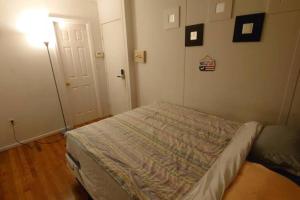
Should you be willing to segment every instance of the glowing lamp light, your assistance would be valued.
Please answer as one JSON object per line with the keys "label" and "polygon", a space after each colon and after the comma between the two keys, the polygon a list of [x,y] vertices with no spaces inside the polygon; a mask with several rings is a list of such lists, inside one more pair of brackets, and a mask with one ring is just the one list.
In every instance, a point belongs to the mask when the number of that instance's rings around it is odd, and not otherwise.
{"label": "glowing lamp light", "polygon": [[54,39],[53,29],[51,27],[51,22],[49,19],[48,11],[44,9],[38,9],[34,10],[28,10],[23,12],[20,16],[18,21],[17,22],[17,26],[18,30],[25,34],[28,41],[32,46],[37,47],[42,47],[44,46],[44,42],[49,42],[51,43]]}

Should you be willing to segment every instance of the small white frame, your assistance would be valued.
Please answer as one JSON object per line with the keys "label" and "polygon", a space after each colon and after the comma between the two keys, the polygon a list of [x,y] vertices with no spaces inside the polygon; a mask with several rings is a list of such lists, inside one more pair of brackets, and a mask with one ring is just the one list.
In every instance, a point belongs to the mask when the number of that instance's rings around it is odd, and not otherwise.
{"label": "small white frame", "polygon": [[[231,19],[232,16],[233,0],[210,0],[209,9],[209,22],[218,21],[222,21]],[[222,4],[224,11],[222,12],[217,12],[218,4]]]}

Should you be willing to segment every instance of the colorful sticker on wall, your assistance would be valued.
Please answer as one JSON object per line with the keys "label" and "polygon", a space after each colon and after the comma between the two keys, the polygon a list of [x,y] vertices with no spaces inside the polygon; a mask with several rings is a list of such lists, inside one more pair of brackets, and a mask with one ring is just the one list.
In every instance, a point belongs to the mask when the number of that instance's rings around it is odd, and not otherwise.
{"label": "colorful sticker on wall", "polygon": [[212,58],[213,57],[206,55],[208,56],[206,56],[202,59],[200,61],[199,70],[202,71],[215,71],[216,67],[216,60]]}

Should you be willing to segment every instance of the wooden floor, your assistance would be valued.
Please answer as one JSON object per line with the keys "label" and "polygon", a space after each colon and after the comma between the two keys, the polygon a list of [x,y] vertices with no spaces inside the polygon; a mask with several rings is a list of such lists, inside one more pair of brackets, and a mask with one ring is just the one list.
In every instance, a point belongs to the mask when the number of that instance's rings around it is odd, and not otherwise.
{"label": "wooden floor", "polygon": [[7,151],[0,153],[0,200],[84,200],[88,199],[88,195],[84,189],[77,182],[71,173],[66,164],[65,154],[66,150],[65,145],[65,140],[62,134],[58,134],[38,141],[43,142],[51,142],[59,139],[59,142],[51,144],[40,144],[36,142],[29,143],[32,148],[23,145]]}

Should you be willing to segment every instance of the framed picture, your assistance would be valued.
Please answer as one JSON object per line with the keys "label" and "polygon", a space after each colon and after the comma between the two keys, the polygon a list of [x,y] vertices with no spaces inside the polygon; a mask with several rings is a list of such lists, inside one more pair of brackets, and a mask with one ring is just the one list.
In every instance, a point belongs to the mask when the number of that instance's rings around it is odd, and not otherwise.
{"label": "framed picture", "polygon": [[234,33],[233,40],[233,42],[256,42],[261,40],[261,36],[262,34],[265,16],[265,13],[260,13],[256,14],[246,15],[236,17]]}
{"label": "framed picture", "polygon": [[210,22],[217,21],[227,20],[231,19],[232,15],[233,0],[210,0],[209,11],[209,20]]}
{"label": "framed picture", "polygon": [[204,25],[205,24],[195,24],[197,25],[186,26],[185,37],[185,45],[186,47],[197,46],[202,46],[203,44]]}
{"label": "framed picture", "polygon": [[165,10],[164,13],[164,27],[166,30],[178,28],[180,27],[180,7],[173,7],[175,8],[170,8]]}

